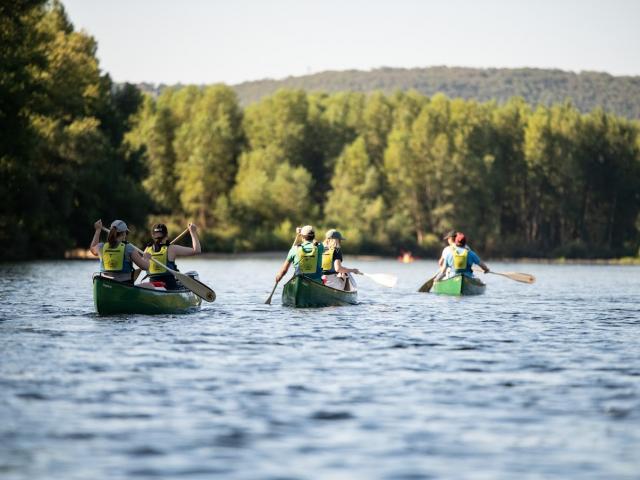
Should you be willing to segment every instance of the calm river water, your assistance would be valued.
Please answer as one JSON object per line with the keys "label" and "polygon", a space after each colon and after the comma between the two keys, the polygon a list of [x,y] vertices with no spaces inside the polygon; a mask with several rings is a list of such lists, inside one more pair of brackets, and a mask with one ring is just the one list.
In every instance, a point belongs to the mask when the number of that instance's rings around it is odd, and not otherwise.
{"label": "calm river water", "polygon": [[521,271],[535,274],[539,282],[526,286],[495,275],[486,276],[487,294],[462,299],[415,293],[435,269],[435,262],[345,261],[370,273],[393,273],[399,276],[398,286],[390,291],[361,277],[359,306],[295,311],[281,306],[277,290],[272,306],[264,305],[282,258],[233,260],[201,259],[180,262],[182,270],[199,270],[201,280],[215,288],[218,299],[190,316],[159,316],[97,317],[92,307],[91,274],[98,262],[72,261],[0,264],[0,479],[13,479],[412,479],[443,478],[462,479],[640,479],[640,267],[535,265],[489,263],[497,271]]}

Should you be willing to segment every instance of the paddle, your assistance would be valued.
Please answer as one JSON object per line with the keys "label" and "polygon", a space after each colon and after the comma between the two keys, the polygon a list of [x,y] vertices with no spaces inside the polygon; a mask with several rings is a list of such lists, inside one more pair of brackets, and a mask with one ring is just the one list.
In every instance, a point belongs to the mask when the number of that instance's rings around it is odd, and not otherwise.
{"label": "paddle", "polygon": [[[533,284],[537,280],[533,275],[525,273],[511,272],[506,272],[502,273],[498,272],[490,271],[488,273],[502,276],[521,283]],[[478,272],[483,270],[475,268],[473,269]]]}
{"label": "paddle", "polygon": [[[267,299],[266,298],[265,304],[270,305],[274,293],[277,287],[278,283],[278,281],[276,281],[271,293]],[[296,245],[297,242],[300,234],[298,230],[297,231],[292,247]]]}
{"label": "paddle", "polygon": [[381,285],[391,288],[395,287],[397,280],[397,276],[388,274],[378,273],[374,274],[370,274],[362,272],[359,273],[364,276]]}
{"label": "paddle", "polygon": [[[188,228],[187,228],[170,242],[170,245],[173,244],[182,238],[189,230]],[[139,276],[142,271],[142,269],[135,269],[133,273],[133,280],[134,284],[135,282]]]}
{"label": "paddle", "polygon": [[422,292],[425,293],[430,291],[433,286],[435,280],[439,273],[439,271],[438,271],[419,288],[418,292]]}
{"label": "paddle", "polygon": [[[213,302],[216,297],[215,292],[210,288],[201,282],[177,271],[171,269],[162,263],[151,257],[149,260],[164,268],[168,271],[173,274],[176,279],[179,280],[182,285],[206,301]],[[144,255],[143,251],[131,243],[129,243],[136,251],[142,255]],[[103,230],[108,233],[110,231],[106,227],[102,227]]]}

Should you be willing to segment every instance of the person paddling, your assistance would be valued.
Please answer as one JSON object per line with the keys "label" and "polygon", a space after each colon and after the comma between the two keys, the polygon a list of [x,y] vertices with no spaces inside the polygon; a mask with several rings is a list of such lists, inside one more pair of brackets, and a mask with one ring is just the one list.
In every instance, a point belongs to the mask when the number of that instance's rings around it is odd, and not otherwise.
{"label": "person paddling", "polygon": [[483,262],[475,252],[467,247],[466,237],[462,232],[458,232],[455,237],[454,244],[445,255],[445,260],[440,270],[442,276],[449,267],[451,276],[462,274],[473,278],[472,265],[477,264],[482,268],[485,274],[490,271],[489,267]]}
{"label": "person paddling", "polygon": [[145,258],[131,245],[126,242],[126,236],[129,231],[125,222],[121,220],[115,220],[111,223],[109,232],[107,242],[100,242],[100,235],[103,225],[100,219],[94,223],[95,232],[90,246],[90,250],[93,255],[100,257],[100,268],[101,276],[112,279],[119,282],[133,284],[133,263],[143,269],[149,269],[149,260]]}
{"label": "person paddling", "polygon": [[276,283],[278,283],[286,274],[291,264],[293,264],[295,269],[295,275],[303,275],[308,278],[317,282],[322,282],[322,258],[324,251],[324,245],[315,241],[315,233],[312,226],[308,225],[303,227],[300,231],[303,241],[300,245],[293,245],[289,252],[285,261],[280,270],[276,276]]}
{"label": "person paddling", "polygon": [[[201,247],[197,231],[197,226],[191,222],[188,226],[192,241],[192,248],[170,244],[168,240],[168,230],[165,224],[159,223],[153,225],[151,233],[152,237],[152,243],[145,250],[145,254],[174,270],[179,271],[175,261],[176,257],[192,256],[201,253]],[[149,262],[148,273],[149,281],[154,282],[160,282],[164,283],[165,288],[169,290],[179,288],[174,275],[154,262]]]}
{"label": "person paddling", "polygon": [[331,229],[325,233],[324,250],[322,257],[322,262],[323,278],[325,285],[340,290],[344,290],[346,285],[347,275],[351,273],[358,274],[362,273],[356,268],[347,268],[342,265],[343,257],[341,246],[341,241],[345,240],[339,231]]}

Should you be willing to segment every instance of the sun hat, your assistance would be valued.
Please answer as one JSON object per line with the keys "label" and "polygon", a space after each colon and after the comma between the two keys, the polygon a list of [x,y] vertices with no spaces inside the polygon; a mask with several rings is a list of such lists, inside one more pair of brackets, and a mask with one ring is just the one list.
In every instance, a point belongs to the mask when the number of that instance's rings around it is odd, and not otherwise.
{"label": "sun hat", "polygon": [[331,239],[346,240],[341,234],[340,232],[335,229],[331,229],[326,232],[326,239]]}
{"label": "sun hat", "polygon": [[111,223],[110,228],[115,228],[118,233],[129,232],[129,230],[125,222],[121,220],[115,220]]}
{"label": "sun hat", "polygon": [[301,228],[300,234],[304,236],[310,235],[315,233],[313,228],[311,225],[307,225]]}
{"label": "sun hat", "polygon": [[441,239],[446,240],[450,238],[455,238],[458,232],[455,230],[451,230]]}

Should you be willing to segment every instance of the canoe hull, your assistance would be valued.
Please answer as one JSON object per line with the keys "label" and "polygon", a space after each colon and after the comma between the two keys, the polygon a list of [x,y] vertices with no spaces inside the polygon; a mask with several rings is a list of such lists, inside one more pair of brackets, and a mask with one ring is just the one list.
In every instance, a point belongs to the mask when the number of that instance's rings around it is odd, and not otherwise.
{"label": "canoe hull", "polygon": [[201,299],[191,291],[185,289],[169,291],[155,290],[124,284],[94,274],[93,283],[93,290],[94,304],[98,315],[131,314],[177,314],[190,313],[199,309],[201,304]]}
{"label": "canoe hull", "polygon": [[462,275],[456,275],[454,277],[440,281],[435,282],[433,288],[434,293],[439,294],[458,296],[478,295],[484,293],[486,289],[486,284],[476,278],[473,278]]}
{"label": "canoe hull", "polygon": [[357,291],[347,291],[331,288],[302,276],[295,276],[286,283],[283,289],[282,300],[282,305],[287,306],[301,308],[352,305],[357,304]]}

